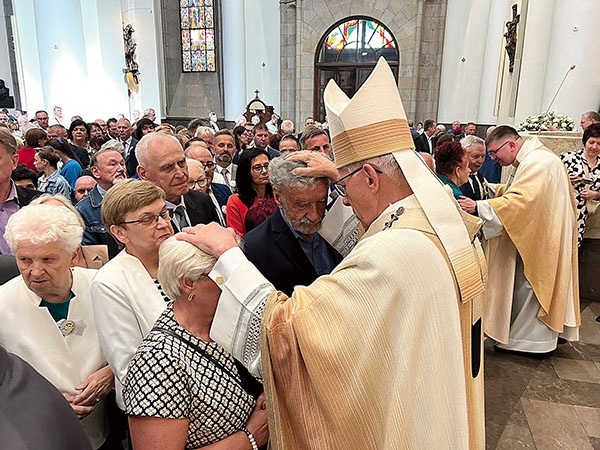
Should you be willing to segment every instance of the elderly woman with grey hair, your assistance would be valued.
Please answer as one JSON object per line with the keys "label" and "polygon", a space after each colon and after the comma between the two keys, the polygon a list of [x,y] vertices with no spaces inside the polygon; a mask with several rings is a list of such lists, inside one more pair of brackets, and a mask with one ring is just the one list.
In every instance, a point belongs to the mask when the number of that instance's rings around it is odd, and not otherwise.
{"label": "elderly woman with grey hair", "polygon": [[129,365],[123,393],[133,446],[136,450],[157,448],[182,449],[208,448],[221,449],[257,449],[268,441],[268,432],[266,407],[261,385],[224,349],[210,338],[209,331],[221,291],[218,285],[207,276],[215,264],[215,259],[190,244],[171,237],[161,244],[159,252],[159,279],[167,295],[174,300],[167,307],[137,350]]}
{"label": "elderly woman with grey hair", "polygon": [[104,421],[104,398],[114,385],[114,377],[100,346],[93,314],[90,287],[97,270],[72,267],[82,237],[83,229],[77,217],[66,207],[41,204],[27,206],[12,215],[7,224],[5,237],[16,258],[21,275],[0,287],[0,344],[29,363],[62,393],[78,417],[93,447],[99,448],[106,438],[106,429]]}

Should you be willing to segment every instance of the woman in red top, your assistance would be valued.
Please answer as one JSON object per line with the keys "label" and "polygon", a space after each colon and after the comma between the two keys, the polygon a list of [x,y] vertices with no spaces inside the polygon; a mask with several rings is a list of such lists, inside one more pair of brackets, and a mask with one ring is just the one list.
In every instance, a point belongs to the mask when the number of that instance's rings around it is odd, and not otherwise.
{"label": "woman in red top", "polygon": [[37,128],[30,128],[25,135],[25,147],[18,149],[19,164],[23,164],[32,170],[37,174],[38,172],[34,164],[34,159],[36,152],[36,148],[43,147],[47,141],[47,134],[44,130]]}
{"label": "woman in red top", "polygon": [[248,210],[255,202],[264,201],[272,201],[273,197],[273,193],[271,185],[269,181],[269,157],[265,150],[257,149],[252,149],[244,152],[241,156],[237,167],[236,180],[238,192],[229,197],[226,208],[226,218],[227,226],[233,228],[239,236],[245,235],[245,217]]}

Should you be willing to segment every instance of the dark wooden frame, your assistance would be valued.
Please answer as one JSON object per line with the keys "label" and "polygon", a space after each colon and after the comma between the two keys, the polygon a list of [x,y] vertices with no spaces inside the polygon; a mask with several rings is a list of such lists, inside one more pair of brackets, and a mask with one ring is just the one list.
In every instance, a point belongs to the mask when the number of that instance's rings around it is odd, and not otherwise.
{"label": "dark wooden frame", "polygon": [[[383,27],[391,36],[395,46],[397,60],[390,60],[386,58],[397,80],[399,71],[400,55],[398,47],[398,42],[390,29],[380,21],[372,17],[359,15],[347,17],[337,22],[326,31],[320,39],[315,53],[314,70],[313,116],[316,120],[321,121],[325,120],[324,105],[322,98],[322,91],[325,87],[327,82],[330,78],[321,84],[321,71],[328,70],[334,72],[334,78],[340,87],[351,96],[356,92],[364,80],[376,65],[376,61],[370,62],[320,62],[319,59],[321,55],[325,41],[331,32],[344,23],[353,20],[365,20],[372,21]],[[344,71],[354,73],[352,86],[348,85],[340,85],[341,78],[338,74]],[[365,74],[364,78],[361,83],[361,71]]]}

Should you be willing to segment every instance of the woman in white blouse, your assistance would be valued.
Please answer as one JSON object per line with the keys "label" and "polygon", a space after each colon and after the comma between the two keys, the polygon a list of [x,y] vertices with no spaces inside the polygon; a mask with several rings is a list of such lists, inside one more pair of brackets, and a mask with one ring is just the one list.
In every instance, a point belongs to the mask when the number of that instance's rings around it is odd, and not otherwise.
{"label": "woman in white blouse", "polygon": [[158,262],[158,249],[161,243],[173,234],[169,215],[166,207],[164,191],[150,182],[130,179],[113,186],[106,194],[102,202],[102,219],[107,229],[125,248],[114,258],[101,268],[92,283],[92,295],[99,339],[109,364],[115,373],[116,381],[117,405],[124,410],[121,391],[128,364],[140,343],[164,309],[168,300],[157,280]]}

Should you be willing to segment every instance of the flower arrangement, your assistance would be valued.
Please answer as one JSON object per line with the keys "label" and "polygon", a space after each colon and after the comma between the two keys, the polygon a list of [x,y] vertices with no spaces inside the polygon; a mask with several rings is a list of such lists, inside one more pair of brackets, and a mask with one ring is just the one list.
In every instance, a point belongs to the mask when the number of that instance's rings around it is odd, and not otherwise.
{"label": "flower arrangement", "polygon": [[561,114],[557,114],[553,111],[545,113],[542,113],[538,115],[533,115],[526,118],[519,126],[518,131],[537,131],[541,130],[544,131],[573,131],[575,127],[573,119],[568,116]]}

